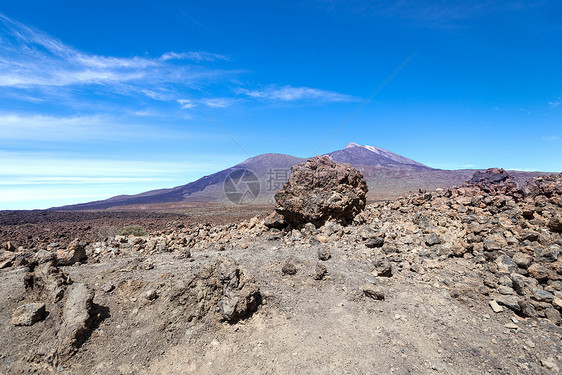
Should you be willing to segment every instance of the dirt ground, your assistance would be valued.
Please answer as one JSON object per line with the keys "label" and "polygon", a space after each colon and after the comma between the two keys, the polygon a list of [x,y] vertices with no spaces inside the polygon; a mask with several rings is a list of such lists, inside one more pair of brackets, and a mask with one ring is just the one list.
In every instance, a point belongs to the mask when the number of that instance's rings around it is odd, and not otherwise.
{"label": "dirt ground", "polygon": [[[0,314],[0,341],[7,344],[0,349],[0,369],[7,373],[38,373],[155,374],[210,374],[225,373],[293,374],[297,373],[400,374],[556,374],[542,363],[558,363],[561,353],[561,329],[555,325],[524,319],[509,312],[493,313],[485,300],[464,299],[445,284],[453,278],[476,279],[481,269],[466,259],[450,258],[423,277],[407,271],[389,278],[373,277],[369,249],[361,251],[335,243],[330,245],[331,258],[325,262],[328,272],[324,280],[314,280],[311,276],[318,261],[317,252],[321,245],[287,247],[279,240],[261,240],[247,247],[193,252],[192,258],[180,259],[173,253],[151,255],[153,269],[140,268],[146,257],[124,256],[97,263],[64,267],[74,282],[84,282],[96,289],[94,303],[106,309],[89,338],[71,360],[54,367],[22,361],[23,355],[35,344],[33,340],[48,322],[48,318],[30,327],[13,327],[10,322],[12,308],[22,301],[24,268],[0,272],[0,300],[4,302]],[[219,256],[231,256],[253,275],[262,292],[263,304],[254,315],[235,324],[201,322],[167,337],[159,324],[163,322],[157,302],[147,303],[141,295],[166,279],[182,280]],[[371,283],[384,292],[385,300],[375,300],[365,296],[362,289],[365,283]],[[279,265],[291,255],[298,269],[296,276],[283,275]]]}

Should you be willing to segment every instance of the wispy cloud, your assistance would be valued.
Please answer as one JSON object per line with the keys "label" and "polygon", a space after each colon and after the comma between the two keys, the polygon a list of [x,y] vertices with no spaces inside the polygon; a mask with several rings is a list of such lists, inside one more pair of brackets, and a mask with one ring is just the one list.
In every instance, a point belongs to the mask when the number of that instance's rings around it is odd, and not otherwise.
{"label": "wispy cloud", "polygon": [[189,109],[194,108],[197,106],[191,100],[187,99],[178,99],[177,101],[181,106],[182,109]]}
{"label": "wispy cloud", "polygon": [[286,85],[281,87],[269,86],[260,90],[250,90],[242,88],[238,89],[237,92],[246,96],[260,100],[279,101],[287,102],[309,100],[309,101],[332,102],[345,102],[358,100],[355,97],[348,95],[330,91],[306,87],[294,87]]}
{"label": "wispy cloud", "polygon": [[549,101],[548,104],[550,108],[554,108],[560,106],[561,102],[561,98],[558,98],[552,101]]}
{"label": "wispy cloud", "polygon": [[343,0],[316,0],[316,6],[336,12],[343,11],[360,15],[400,19],[415,22],[421,22],[425,25],[434,26],[451,26],[456,21],[469,19],[495,12],[522,12],[542,5],[546,2],[541,0],[529,1],[518,1],[508,2],[497,0],[474,1],[456,0],[419,0],[414,2],[401,0],[385,1]]}
{"label": "wispy cloud", "polygon": [[219,60],[228,61],[229,57],[223,55],[207,52],[182,52],[184,53],[167,52],[160,57],[160,61],[175,60],[182,60],[205,61],[214,61]]}
{"label": "wispy cloud", "polygon": [[103,140],[119,142],[152,139],[169,139],[184,138],[193,139],[206,136],[202,134],[179,132],[168,129],[164,129],[160,126],[126,121],[124,119],[107,115],[63,116],[13,114],[0,114],[0,122],[1,126],[0,141],[22,140],[28,143],[33,141],[74,142],[78,140],[82,142],[89,142]]}
{"label": "wispy cloud", "polygon": [[[233,98],[224,98],[220,97],[218,98],[204,98],[199,101],[199,103],[206,106],[210,108],[226,108],[231,106],[240,100]],[[198,105],[189,99],[180,99],[176,101],[181,105],[181,109],[189,109],[196,108]]]}
{"label": "wispy cloud", "polygon": [[239,101],[237,99],[229,98],[208,98],[206,99],[202,99],[202,102],[207,106],[211,108],[226,108],[231,106],[237,102]]}
{"label": "wispy cloud", "polygon": [[[102,56],[82,52],[47,34],[0,14],[0,89],[37,90],[47,90],[53,87],[72,89],[76,87],[96,85],[97,89],[130,96],[143,95],[156,100],[175,101],[174,97],[166,87],[171,79],[189,88],[207,84],[216,78],[231,74],[229,71],[208,68],[200,63],[218,60],[228,60],[227,56],[203,51],[178,53],[170,52],[164,54],[156,61],[149,57],[134,56],[127,57]],[[173,64],[172,77],[163,74],[161,64],[174,60],[187,60],[183,65]],[[19,98],[26,98],[22,94]]]}
{"label": "wispy cloud", "polygon": [[558,136],[544,136],[540,138],[544,139],[542,140],[551,141],[561,141],[562,143],[562,138],[561,138]]}

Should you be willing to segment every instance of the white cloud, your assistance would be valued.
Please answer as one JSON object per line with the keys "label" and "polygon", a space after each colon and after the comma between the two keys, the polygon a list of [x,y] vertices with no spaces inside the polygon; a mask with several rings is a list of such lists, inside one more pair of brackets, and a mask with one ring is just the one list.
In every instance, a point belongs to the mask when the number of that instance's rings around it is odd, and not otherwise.
{"label": "white cloud", "polygon": [[[212,77],[220,77],[231,73],[227,71],[207,68],[199,63],[229,59],[225,56],[208,52],[165,53],[157,60],[147,57],[134,56],[127,57],[102,56],[82,52],[47,34],[4,16],[0,14],[0,88],[24,90],[46,90],[51,87],[68,87],[72,89],[76,86],[95,85],[109,91],[124,95],[134,95],[143,94],[155,100],[173,101],[175,99],[168,87],[171,80],[189,87],[208,84]],[[175,64],[172,69],[165,69],[166,61],[171,59],[190,60],[192,64]]]}
{"label": "white cloud", "polygon": [[552,108],[558,107],[561,103],[561,102],[560,98],[556,98],[558,99],[548,102],[549,107]]}
{"label": "white cloud", "polygon": [[40,115],[5,114],[0,113],[0,141],[22,140],[28,143],[35,141],[76,142],[81,142],[103,140],[122,142],[131,140],[191,138],[198,138],[204,135],[163,129],[157,124],[146,125],[142,123],[130,122],[118,117],[103,115],[70,116],[68,117]]}
{"label": "white cloud", "polygon": [[237,101],[236,99],[228,98],[206,98],[208,99],[203,99],[202,102],[207,106],[211,108],[226,108],[232,105]]}
{"label": "white cloud", "polygon": [[309,100],[325,102],[344,102],[357,100],[352,96],[335,92],[305,87],[294,87],[286,85],[282,87],[270,86],[261,90],[250,90],[241,88],[236,91],[240,94],[243,94],[256,99],[265,100],[290,102],[291,101],[296,101]]}
{"label": "white cloud", "polygon": [[[225,108],[229,107],[239,100],[232,98],[204,98],[200,100],[202,104],[210,108]],[[190,109],[198,106],[192,100],[188,99],[180,99],[176,101],[181,105],[181,109]]]}
{"label": "white cloud", "polygon": [[196,106],[191,100],[187,99],[180,99],[176,101],[181,105],[182,110],[183,109],[188,109],[196,107]]}
{"label": "white cloud", "polygon": [[223,55],[207,52],[186,52],[182,53],[168,52],[163,54],[159,59],[163,61],[172,60],[182,60],[205,61],[207,62],[219,60],[228,61],[229,59],[228,57]]}

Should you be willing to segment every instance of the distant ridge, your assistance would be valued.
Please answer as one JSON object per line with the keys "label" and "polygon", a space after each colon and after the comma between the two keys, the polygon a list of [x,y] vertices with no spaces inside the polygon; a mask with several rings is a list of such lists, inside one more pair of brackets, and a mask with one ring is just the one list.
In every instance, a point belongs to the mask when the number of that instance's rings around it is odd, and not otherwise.
{"label": "distant ridge", "polygon": [[[471,177],[475,170],[439,170],[381,148],[351,142],[343,149],[327,153],[335,162],[352,164],[363,173],[369,186],[369,199],[385,199],[392,198],[410,191],[421,189],[432,190],[440,187],[444,188],[463,183]],[[236,169],[246,168],[254,173],[260,180],[262,187],[259,197],[254,203],[271,203],[279,182],[275,185],[269,184],[271,171],[285,171],[287,176],[291,166],[302,162],[307,159],[276,153],[266,153],[248,159],[234,166],[201,178],[195,181],[177,187],[154,190],[134,195],[120,195],[104,200],[52,208],[52,210],[94,210],[117,209],[124,206],[129,206],[181,202],[226,202],[223,183],[228,175]],[[544,174],[539,172],[511,172],[515,177],[522,180]]]}

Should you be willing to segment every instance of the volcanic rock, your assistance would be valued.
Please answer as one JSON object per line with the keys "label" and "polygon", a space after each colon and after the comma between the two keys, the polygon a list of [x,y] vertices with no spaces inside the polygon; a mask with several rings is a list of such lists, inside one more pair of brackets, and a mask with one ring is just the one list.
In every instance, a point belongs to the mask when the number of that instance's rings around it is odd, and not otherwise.
{"label": "volcanic rock", "polygon": [[385,299],[385,295],[383,291],[379,289],[372,284],[364,284],[362,288],[365,295],[365,296],[375,300],[383,300]]}
{"label": "volcanic rock", "polygon": [[318,259],[324,261],[326,261],[330,259],[331,258],[331,254],[329,248],[325,246],[322,246],[318,251]]}
{"label": "volcanic rock", "polygon": [[85,249],[80,242],[79,239],[75,239],[70,243],[66,249],[66,250],[60,248],[57,252],[57,256],[59,264],[64,265],[71,265],[77,262],[81,262],[87,258]]}
{"label": "volcanic rock", "polygon": [[13,312],[12,317],[12,324],[19,326],[30,326],[43,319],[45,315],[45,303],[29,303],[20,306]]}
{"label": "volcanic rock", "polygon": [[292,172],[288,181],[283,188],[275,194],[276,204],[275,210],[284,217],[287,222],[297,226],[309,222],[318,226],[322,225],[328,220],[344,224],[350,223],[356,215],[364,209],[366,204],[367,186],[365,179],[359,171],[347,164],[338,164],[334,162],[327,156],[317,156],[291,168]]}
{"label": "volcanic rock", "polygon": [[284,263],[282,267],[282,273],[286,275],[294,275],[296,274],[298,270],[296,265],[294,259],[290,258],[288,258]]}
{"label": "volcanic rock", "polygon": [[313,277],[316,280],[322,280],[326,274],[327,272],[327,268],[324,264],[320,263],[317,263]]}
{"label": "volcanic rock", "polygon": [[59,343],[57,350],[58,356],[63,358],[73,353],[75,349],[80,347],[84,341],[88,338],[93,322],[93,303],[94,293],[85,283],[75,283],[69,287],[67,299],[65,303],[62,318],[62,324],[58,334]]}
{"label": "volcanic rock", "polygon": [[185,323],[203,319],[207,316],[217,321],[225,321],[229,323],[234,323],[250,315],[256,311],[261,301],[260,291],[253,278],[233,259],[223,255],[214,262],[206,266],[194,276],[186,282],[181,282],[173,287],[164,297],[166,301],[164,308],[164,316],[172,310],[173,314],[167,323],[170,327],[183,327]]}

